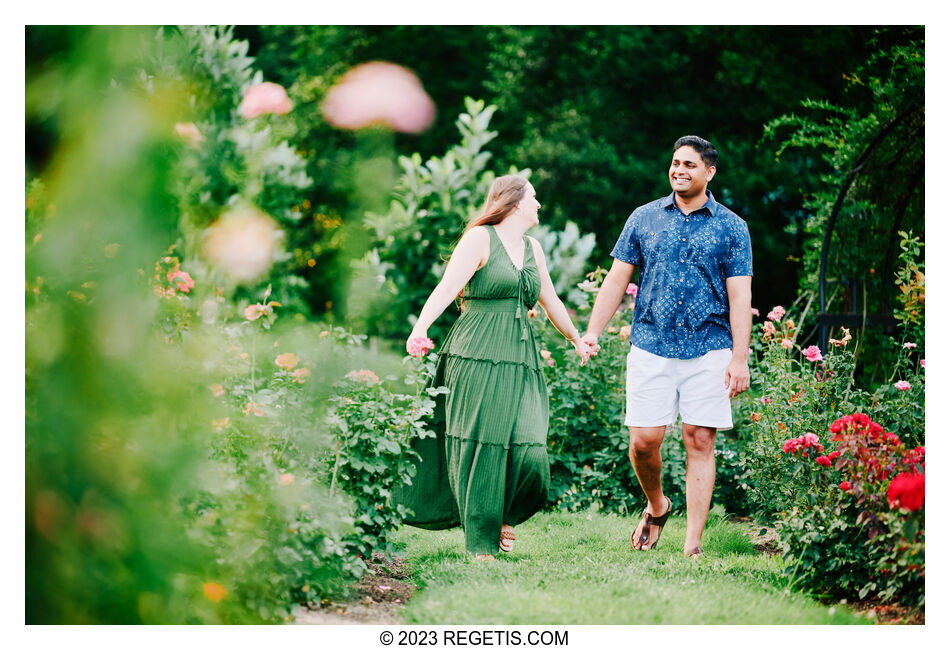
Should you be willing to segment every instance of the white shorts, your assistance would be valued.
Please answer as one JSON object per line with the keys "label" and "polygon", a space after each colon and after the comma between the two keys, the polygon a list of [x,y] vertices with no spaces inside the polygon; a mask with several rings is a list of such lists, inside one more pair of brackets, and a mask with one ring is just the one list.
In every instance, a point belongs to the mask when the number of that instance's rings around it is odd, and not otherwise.
{"label": "white shorts", "polygon": [[725,373],[732,356],[732,351],[728,349],[711,351],[700,357],[685,360],[660,357],[632,345],[627,358],[625,426],[638,427],[672,426],[679,414],[685,424],[720,429],[730,429],[733,425],[730,401],[725,380]]}

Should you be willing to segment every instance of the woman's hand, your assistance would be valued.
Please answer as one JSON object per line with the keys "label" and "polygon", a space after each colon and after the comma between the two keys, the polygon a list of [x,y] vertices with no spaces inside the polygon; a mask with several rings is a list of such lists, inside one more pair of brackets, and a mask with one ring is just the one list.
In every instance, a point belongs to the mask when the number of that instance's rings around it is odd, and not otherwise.
{"label": "woman's hand", "polygon": [[572,341],[572,343],[576,352],[581,358],[581,365],[584,366],[594,352],[590,345],[583,338],[579,337]]}
{"label": "woman's hand", "polygon": [[406,346],[407,353],[412,356],[420,358],[434,348],[434,343],[427,337],[427,330],[416,330],[414,329],[407,340]]}

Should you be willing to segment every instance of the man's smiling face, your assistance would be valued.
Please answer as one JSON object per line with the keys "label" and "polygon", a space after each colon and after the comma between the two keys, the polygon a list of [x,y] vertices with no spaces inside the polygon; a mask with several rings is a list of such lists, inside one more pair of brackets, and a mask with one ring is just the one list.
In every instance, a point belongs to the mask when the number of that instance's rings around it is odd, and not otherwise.
{"label": "man's smiling face", "polygon": [[698,152],[690,146],[682,146],[674,152],[669,172],[669,176],[672,189],[680,196],[687,199],[705,193],[706,186],[715,174],[715,167],[707,167]]}

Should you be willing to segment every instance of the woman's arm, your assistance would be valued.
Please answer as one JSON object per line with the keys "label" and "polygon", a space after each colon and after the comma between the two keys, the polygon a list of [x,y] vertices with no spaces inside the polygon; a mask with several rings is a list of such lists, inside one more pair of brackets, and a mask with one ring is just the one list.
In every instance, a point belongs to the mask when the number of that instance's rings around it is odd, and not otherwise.
{"label": "woman's arm", "polygon": [[456,247],[447,265],[442,279],[430,295],[422,309],[408,340],[420,337],[426,338],[428,329],[463,289],[474,274],[488,259],[490,247],[489,234],[484,227],[475,227],[463,236]]}
{"label": "woman's arm", "polygon": [[556,293],[547,268],[544,253],[538,241],[533,238],[529,237],[538,266],[541,284],[541,290],[539,300],[540,305],[555,328],[566,338],[571,342],[578,354],[582,359],[582,365],[588,360],[590,353],[588,345],[582,341],[580,334],[574,325],[563,303]]}

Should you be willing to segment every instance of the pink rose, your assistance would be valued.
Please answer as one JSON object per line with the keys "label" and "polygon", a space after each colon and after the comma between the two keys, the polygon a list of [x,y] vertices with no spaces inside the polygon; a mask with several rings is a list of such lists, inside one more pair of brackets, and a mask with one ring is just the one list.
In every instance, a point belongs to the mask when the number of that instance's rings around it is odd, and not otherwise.
{"label": "pink rose", "polygon": [[902,346],[906,349],[912,349],[917,347],[917,344],[912,342],[905,342]]}
{"label": "pink rose", "polygon": [[905,391],[910,389],[911,387],[910,383],[904,380],[900,380],[894,384],[895,388],[896,388],[900,391]]}
{"label": "pink rose", "polygon": [[408,344],[408,348],[411,355],[415,357],[420,358],[426,354],[434,348],[434,343],[430,338],[422,337],[413,337]]}
{"label": "pink rose", "polygon": [[370,370],[363,369],[358,371],[350,371],[344,376],[348,379],[369,384],[379,383],[379,378],[375,373]]}
{"label": "pink rose", "polygon": [[819,446],[819,440],[816,434],[812,433],[805,433],[801,438],[804,445],[807,446]]}
{"label": "pink rose", "polygon": [[782,348],[787,349],[791,349],[794,345],[791,339],[786,338],[782,339],[782,340],[780,344]]}
{"label": "pink rose", "polygon": [[177,135],[184,139],[186,141],[192,146],[197,146],[206,139],[204,137],[194,123],[189,122],[187,123],[176,123],[174,128]]}
{"label": "pink rose", "polygon": [[256,320],[267,313],[268,309],[264,304],[252,304],[245,309],[244,314],[246,319],[252,321]]}
{"label": "pink rose", "polygon": [[167,273],[167,277],[168,281],[174,284],[176,290],[183,293],[189,293],[195,284],[190,275],[186,272],[177,269],[176,271]]}
{"label": "pink rose", "polygon": [[293,383],[303,384],[306,378],[310,376],[310,371],[306,368],[298,368],[291,373],[293,377]]}
{"label": "pink rose", "polygon": [[774,321],[780,321],[785,314],[786,313],[783,307],[779,305],[774,307],[767,315],[767,319]]}
{"label": "pink rose", "polygon": [[775,326],[770,322],[764,322],[763,327],[764,333],[767,335],[774,335],[776,332]]}
{"label": "pink rose", "polygon": [[764,396],[760,398],[760,400],[763,404],[767,405],[771,404],[771,399],[768,397]]}
{"label": "pink rose", "polygon": [[817,346],[812,345],[802,351],[807,360],[813,362],[821,361],[823,357],[820,350]]}
{"label": "pink rose", "polygon": [[634,299],[636,298],[638,291],[638,286],[633,283],[629,283],[627,286],[625,291],[626,295],[630,295]]}
{"label": "pink rose", "polygon": [[364,128],[373,124],[383,124],[399,132],[418,133],[428,128],[434,117],[436,107],[424,90],[416,75],[406,68],[388,62],[369,62],[351,69],[327,94],[322,109],[327,122],[337,127],[351,130]]}
{"label": "pink rose", "polygon": [[238,109],[239,114],[246,119],[251,119],[264,114],[274,114],[283,115],[289,112],[293,107],[284,88],[278,84],[267,82],[251,85],[246,89],[243,99]]}
{"label": "pink rose", "polygon": [[921,367],[925,368],[925,359],[921,359],[920,364]]}

